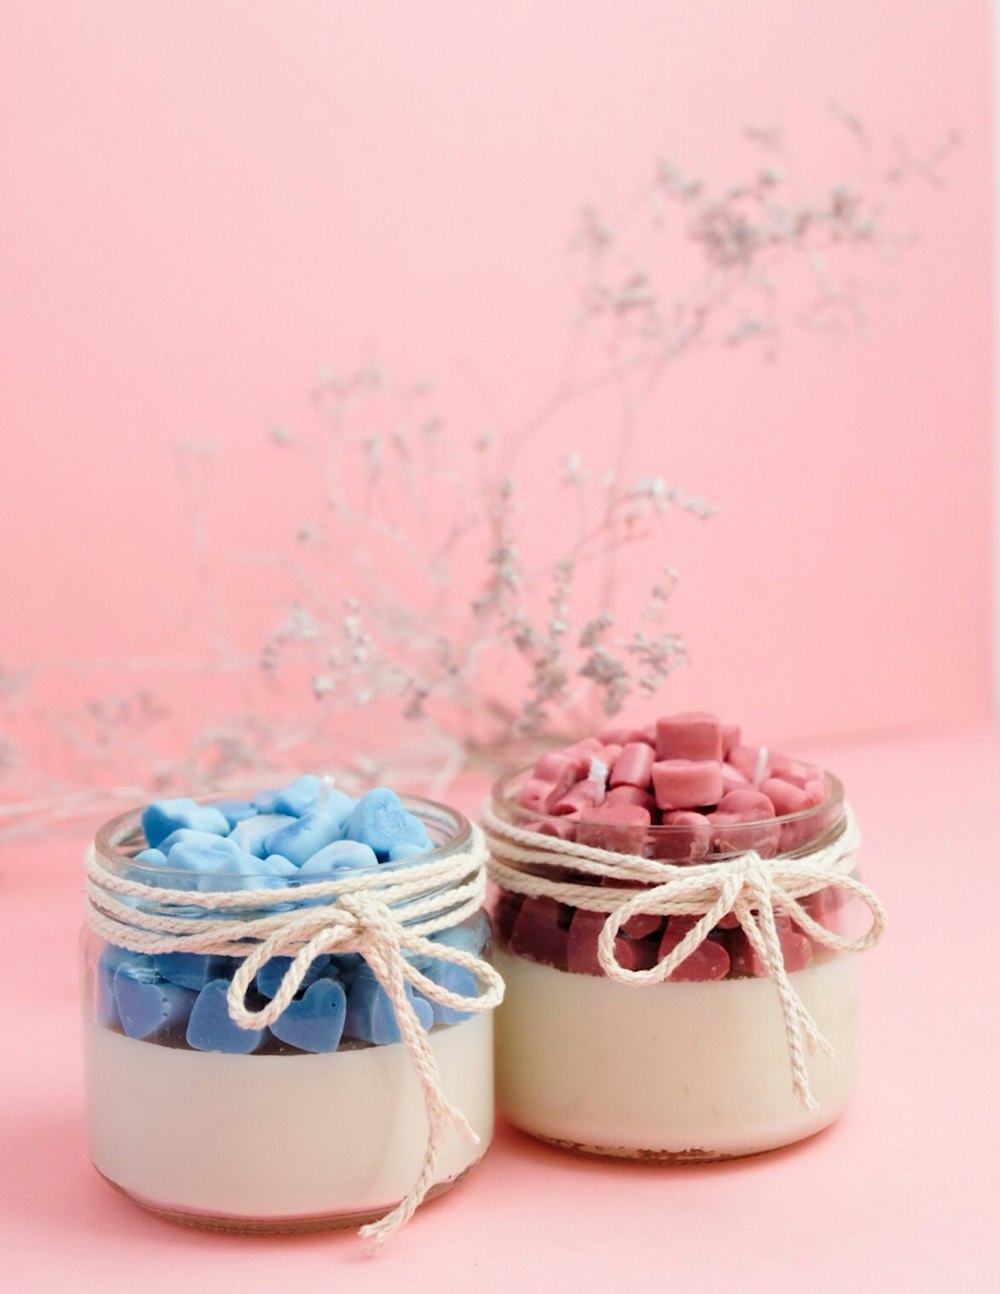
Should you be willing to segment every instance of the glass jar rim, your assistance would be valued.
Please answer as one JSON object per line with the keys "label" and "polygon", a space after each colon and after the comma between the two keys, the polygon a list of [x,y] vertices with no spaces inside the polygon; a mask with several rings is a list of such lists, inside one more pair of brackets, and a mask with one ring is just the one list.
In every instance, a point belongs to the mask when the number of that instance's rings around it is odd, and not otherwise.
{"label": "glass jar rim", "polygon": [[[134,806],[102,824],[95,833],[94,848],[104,862],[115,868],[127,866],[134,879],[142,881],[143,876],[162,878],[181,877],[189,884],[194,873],[189,870],[167,867],[137,859],[121,847],[130,843],[140,850],[149,847],[141,827],[141,815],[146,806]],[[401,870],[418,863],[433,863],[469,847],[472,841],[472,824],[466,815],[450,806],[426,797],[401,793],[399,797],[405,809],[420,817],[425,825],[434,823],[451,834],[434,848],[392,863],[378,863],[379,873]],[[246,888],[249,881],[261,881],[260,889],[273,886],[276,878],[273,872],[231,872],[219,871],[205,874],[224,883],[218,888],[225,889],[226,878],[239,883],[239,888]],[[233,794],[222,793],[196,797],[195,803],[206,805],[233,799]],[[309,885],[333,879],[333,875],[317,874],[308,878]]]}
{"label": "glass jar rim", "polygon": [[[727,825],[727,835],[738,841],[742,833],[746,835],[749,850],[755,832],[759,833],[761,828],[823,821],[829,814],[837,815],[808,847],[811,851],[825,837],[843,824],[845,804],[843,785],[835,775],[805,761],[795,760],[797,766],[823,778],[827,793],[819,804],[791,813]],[[519,818],[554,829],[548,834],[559,835],[558,827],[567,825],[567,816],[540,812],[517,803],[514,794],[519,782],[530,774],[532,765],[507,770],[491,786],[491,802],[495,811],[512,822],[511,811]],[[601,822],[601,834],[613,842],[618,832],[624,840],[641,829],[644,839],[652,841],[680,840],[690,833],[692,827],[682,824],[651,824],[642,826],[632,823],[613,823]],[[568,818],[570,823],[586,825],[586,818]],[[740,852],[733,849],[726,854],[713,854],[714,860]],[[746,790],[759,790],[748,783]],[[629,853],[634,851],[627,848],[617,852]]]}

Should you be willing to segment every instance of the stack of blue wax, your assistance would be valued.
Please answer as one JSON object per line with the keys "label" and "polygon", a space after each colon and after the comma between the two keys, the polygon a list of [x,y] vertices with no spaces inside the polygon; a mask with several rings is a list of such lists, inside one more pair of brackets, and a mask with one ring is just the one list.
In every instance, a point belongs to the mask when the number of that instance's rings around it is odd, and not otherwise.
{"label": "stack of blue wax", "polygon": [[[134,857],[142,880],[175,889],[283,888],[295,906],[295,887],[418,858],[434,847],[421,819],[407,811],[393,790],[378,788],[355,800],[313,775],[303,775],[285,787],[262,792],[251,801],[227,800],[203,806],[188,798],[156,801],[145,808],[141,819],[148,847]],[[399,1042],[399,1031],[387,995],[359,954],[315,958],[294,1000],[267,1030],[243,1030],[230,1019],[225,998],[239,959],[191,952],[145,956],[106,944],[96,968],[96,1011],[99,1022],[135,1038],[207,1051],[247,1054],[275,1046],[310,1052],[335,1052],[345,1038],[376,1045]],[[460,993],[473,994],[476,982],[470,972],[435,958],[418,967],[433,981]],[[261,1005],[275,995],[291,959],[275,957],[258,971],[247,1003]],[[488,939],[488,925],[483,921],[441,932],[436,940],[479,953]],[[422,1026],[456,1023],[467,1015],[432,1002],[407,987]]]}

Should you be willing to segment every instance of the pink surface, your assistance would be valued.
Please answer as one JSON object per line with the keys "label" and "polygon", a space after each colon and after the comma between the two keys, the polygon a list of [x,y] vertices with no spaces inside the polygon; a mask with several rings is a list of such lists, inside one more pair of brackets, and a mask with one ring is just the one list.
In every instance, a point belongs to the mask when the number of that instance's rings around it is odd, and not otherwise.
{"label": "pink surface", "polygon": [[[218,642],[252,664],[274,619],[279,587],[251,558],[288,549],[313,483],[263,443],[274,422],[306,423],[305,392],[322,362],[343,370],[374,356],[404,380],[430,376],[461,435],[520,425],[548,394],[565,345],[575,264],[565,250],[583,201],[621,208],[663,154],[723,185],[745,167],[747,122],[784,126],[798,186],[833,184],[858,163],[826,107],[835,98],[863,117],[877,143],[861,168],[885,159],[897,137],[921,154],[956,127],[964,139],[940,190],[915,178],[887,197],[891,226],[918,234],[893,263],[857,271],[890,295],[871,299],[868,341],[834,345],[793,333],[775,365],[753,351],[715,349],[679,363],[648,408],[633,460],[717,504],[721,515],[706,526],[678,517],[665,558],[684,571],[673,614],[698,664],[671,689],[670,709],[698,703],[741,718],[771,738],[912,729],[985,719],[989,704],[989,6],[982,0],[805,5],[787,0],[720,6],[653,0],[475,5],[191,3],[90,2],[7,6],[0,56],[4,165],[0,419],[7,428],[0,599],[17,613],[5,623],[4,662],[11,667],[55,667],[49,692],[61,705],[80,704],[94,687],[164,686],[180,714],[204,703],[194,677]],[[218,443],[206,536],[220,561],[214,618],[197,592],[202,561],[178,484],[175,447],[179,441]],[[526,472],[544,482],[567,445],[599,463],[613,451],[620,411],[599,400],[559,417],[529,453]],[[534,521],[541,533],[556,525],[543,488]]]}
{"label": "pink surface", "polygon": [[[5,847],[2,964],[6,1009],[0,1217],[4,1286],[19,1293],[59,1290],[176,1294],[177,1289],[483,1290],[613,1290],[640,1280],[655,1288],[715,1291],[957,1290],[979,1293],[996,1289],[1000,1130],[996,1098],[995,841],[999,833],[1000,732],[981,730],[938,739],[797,751],[820,759],[844,778],[862,828],[864,876],[887,902],[893,922],[884,945],[867,955],[862,1086],[847,1114],[833,1129],[797,1148],[729,1164],[672,1169],[591,1161],[550,1150],[503,1129],[486,1161],[457,1189],[424,1208],[384,1254],[370,1260],[353,1234],[281,1239],[231,1237],[186,1230],[149,1217],[101,1183],[87,1163],[83,1127],[74,954],[79,909],[80,841]],[[467,786],[470,807],[481,788]]]}

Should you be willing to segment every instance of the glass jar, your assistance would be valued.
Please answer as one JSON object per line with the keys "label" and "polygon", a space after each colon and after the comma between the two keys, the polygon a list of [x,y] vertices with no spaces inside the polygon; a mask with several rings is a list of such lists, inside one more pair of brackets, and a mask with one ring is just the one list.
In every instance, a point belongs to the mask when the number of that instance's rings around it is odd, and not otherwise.
{"label": "glass jar", "polygon": [[[100,1175],[139,1204],[178,1221],[240,1231],[307,1231],[370,1223],[405,1200],[426,1166],[430,1122],[425,1094],[386,994],[366,958],[356,951],[324,954],[313,959],[296,994],[270,1028],[242,1030],[227,1015],[227,992],[243,956],[177,951],[155,954],[127,949],[95,932],[90,922],[82,934],[82,960],[87,1118],[91,1158]],[[470,1011],[442,1004],[418,988],[405,987],[425,1033],[444,1097],[478,1137],[476,1142],[453,1125],[445,1128],[421,1197],[448,1189],[476,1163],[490,1143],[493,1129],[492,1021],[476,990],[500,982],[489,966],[475,973],[447,959],[450,948],[484,959],[492,951],[489,920],[473,896],[484,885],[480,836],[463,815],[430,801],[404,796],[405,808],[421,818],[435,847],[410,864],[380,865],[377,873],[415,879],[392,910],[406,932],[429,906],[439,918],[422,951],[404,943],[401,955],[434,982],[468,1000]],[[202,892],[209,881],[135,861],[145,844],[138,809],[115,818],[98,831],[87,874],[141,882],[141,898],[118,893],[140,930],[163,915],[232,924],[269,918],[293,919],[333,899],[297,898],[295,882],[281,884],[279,900],[261,907],[225,906],[236,892],[274,888],[275,876],[211,875],[210,885],[221,906],[186,908],[179,890]],[[278,991],[290,958],[275,958],[258,968],[245,999],[247,1007],[265,1007]],[[419,878],[447,859],[455,862],[453,882]],[[170,900],[157,901],[156,890],[175,891]],[[464,919],[447,920],[452,897],[456,910]],[[245,955],[262,941],[245,939]]]}
{"label": "glass jar", "polygon": [[[862,901],[847,834],[853,827],[838,780],[817,770],[827,787],[824,802],[803,812],[734,826],[699,849],[690,827],[593,824],[540,814],[516,803],[527,774],[511,774],[496,783],[485,822],[500,894],[493,918],[497,944],[494,963],[506,981],[506,996],[496,1022],[498,1105],[515,1125],[543,1140],[578,1151],[617,1157],[681,1162],[719,1159],[762,1152],[805,1138],[832,1123],[843,1110],[855,1085],[858,1061],[859,950],[877,939],[884,915],[874,895]],[[655,982],[656,968],[710,907],[711,885],[720,882],[728,863],[738,891],[746,878],[744,923],[723,900],[717,923],[665,981]],[[764,929],[759,898],[774,878],[795,894],[813,928],[811,938],[773,896],[775,950],[780,945],[779,975],[792,993],[781,993],[745,926]],[[609,977],[598,947],[610,911],[646,890],[651,911],[638,899],[614,939],[614,961],[631,973],[621,982]],[[823,884],[798,873],[843,844],[847,882]],[[677,884],[707,877],[708,895],[684,914]],[[601,876],[588,869],[579,847],[609,851]],[[809,1034],[818,1029],[831,1053],[807,1055]]]}

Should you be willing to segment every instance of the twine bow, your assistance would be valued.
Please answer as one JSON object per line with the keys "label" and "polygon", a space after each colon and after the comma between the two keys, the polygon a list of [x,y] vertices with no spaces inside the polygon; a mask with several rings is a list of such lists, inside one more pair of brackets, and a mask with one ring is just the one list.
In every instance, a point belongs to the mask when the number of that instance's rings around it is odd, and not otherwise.
{"label": "twine bow", "polygon": [[[474,1145],[480,1140],[463,1113],[445,1098],[434,1053],[406,989],[407,983],[433,1002],[464,1012],[492,1011],[503,998],[503,982],[494,969],[476,955],[428,938],[478,912],[485,898],[484,843],[475,826],[470,851],[432,861],[301,886],[293,891],[296,902],[319,903],[249,918],[218,916],[226,911],[286,906],[290,891],[279,889],[206,892],[162,889],[116,874],[91,846],[85,858],[85,906],[87,923],[106,941],[139,953],[198,952],[241,957],[227,994],[228,1013],[239,1027],[255,1030],[269,1025],[289,1006],[315,957],[328,953],[361,953],[390,1000],[401,1036],[420,1083],[429,1128],[420,1174],[403,1200],[385,1216],[360,1229],[378,1247],[413,1215],[431,1187],[445,1138],[452,1127]],[[421,972],[407,954],[451,963],[471,972],[482,989],[474,997],[446,988]],[[272,1000],[258,1011],[247,1008],[246,999],[253,977],[276,955],[292,957]]]}
{"label": "twine bow", "polygon": [[[785,966],[775,912],[784,912],[817,944],[836,952],[860,952],[874,945],[886,929],[887,912],[874,892],[851,874],[860,838],[851,810],[846,807],[844,831],[833,843],[800,858],[763,859],[755,850],[701,865],[674,865],[569,842],[519,828],[499,818],[488,804],[482,814],[491,847],[489,874],[502,888],[533,897],[548,896],[574,907],[607,914],[598,939],[598,962],[608,978],[631,986],[664,982],[703,942],[710,932],[732,912],[779,994],[795,1097],[807,1110],[818,1108],[809,1085],[805,1051],[833,1053],[792,983]],[[676,945],[650,969],[632,970],[618,963],[615,940],[627,920],[639,914],[695,916],[697,920]],[[829,887],[847,890],[867,904],[873,920],[864,935],[854,938],[828,930],[806,911],[799,899]],[[563,881],[522,869],[556,864],[603,879],[644,882],[643,889],[588,885]]]}

